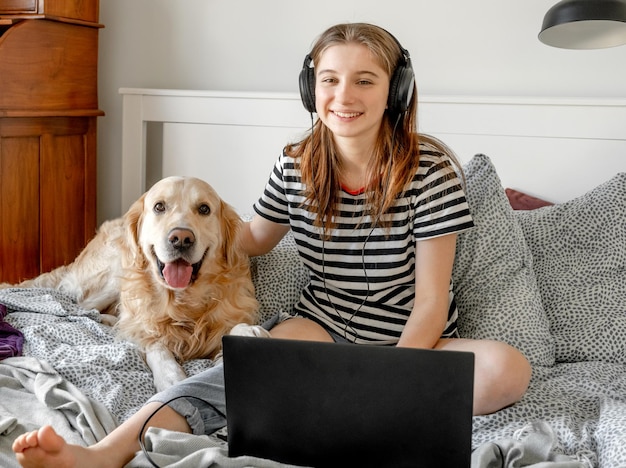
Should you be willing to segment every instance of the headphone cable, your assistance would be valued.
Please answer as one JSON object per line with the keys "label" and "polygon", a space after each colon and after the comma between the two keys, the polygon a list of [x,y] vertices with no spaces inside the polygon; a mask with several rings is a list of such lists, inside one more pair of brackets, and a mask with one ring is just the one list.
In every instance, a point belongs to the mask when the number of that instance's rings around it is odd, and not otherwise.
{"label": "headphone cable", "polygon": [[[344,338],[355,343],[358,336],[356,329],[351,325],[354,318],[361,310],[367,301],[371,292],[370,281],[367,270],[365,259],[366,246],[378,224],[382,216],[382,212],[391,179],[391,173],[393,165],[393,149],[397,127],[402,117],[403,113],[399,113],[396,118],[393,128],[391,143],[390,154],[387,173],[383,185],[383,193],[380,206],[375,219],[372,221],[371,228],[363,243],[361,251],[361,260],[365,283],[366,283],[366,292],[365,296],[357,308],[346,321],[343,316],[337,309],[331,299],[326,285],[325,254],[325,241],[326,235],[325,228],[322,226],[322,282],[327,301],[344,324]],[[354,337],[351,341],[348,337],[348,329],[351,328]]]}

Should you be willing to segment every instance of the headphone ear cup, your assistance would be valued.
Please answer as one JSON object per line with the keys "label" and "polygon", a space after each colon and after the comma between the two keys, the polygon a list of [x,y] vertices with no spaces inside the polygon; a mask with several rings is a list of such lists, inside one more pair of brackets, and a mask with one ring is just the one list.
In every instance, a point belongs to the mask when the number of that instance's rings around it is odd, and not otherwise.
{"label": "headphone ear cup", "polygon": [[415,78],[412,67],[409,65],[399,65],[396,69],[390,83],[388,102],[389,111],[396,113],[402,113],[407,111],[413,94]]}
{"label": "headphone ear cup", "polygon": [[302,69],[299,76],[299,85],[301,100],[306,110],[311,113],[316,112],[315,99],[315,77],[314,68],[310,66],[311,61],[311,57],[307,55]]}

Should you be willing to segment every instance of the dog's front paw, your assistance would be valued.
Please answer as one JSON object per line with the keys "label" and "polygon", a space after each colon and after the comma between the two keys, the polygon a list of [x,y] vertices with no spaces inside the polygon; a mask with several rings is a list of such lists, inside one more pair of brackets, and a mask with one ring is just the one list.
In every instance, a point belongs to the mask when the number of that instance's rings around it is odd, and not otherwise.
{"label": "dog's front paw", "polygon": [[166,371],[163,365],[156,373],[153,369],[154,386],[155,385],[157,392],[161,392],[183,380],[187,377],[183,369],[176,363],[176,367],[173,367],[167,370]]}
{"label": "dog's front paw", "polygon": [[256,337],[271,337],[269,331],[259,325],[250,325],[243,323],[241,323],[234,326],[229,333],[229,335],[241,336]]}
{"label": "dog's front paw", "polygon": [[158,392],[162,391],[185,379],[186,373],[176,360],[172,353],[167,348],[157,343],[150,346],[146,349],[146,361],[152,372],[155,386]]}
{"label": "dog's front paw", "polygon": [[105,325],[112,327],[117,323],[119,319],[118,317],[111,314],[107,314],[104,313],[100,314],[100,321]]}

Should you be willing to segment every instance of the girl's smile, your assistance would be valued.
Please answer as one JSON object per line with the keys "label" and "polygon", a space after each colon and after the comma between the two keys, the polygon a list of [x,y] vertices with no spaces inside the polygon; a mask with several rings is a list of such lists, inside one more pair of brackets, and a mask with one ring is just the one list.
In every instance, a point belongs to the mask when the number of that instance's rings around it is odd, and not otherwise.
{"label": "girl's smile", "polygon": [[351,113],[347,113],[338,111],[333,111],[334,114],[338,117],[344,119],[351,119],[359,116],[362,113],[355,112]]}

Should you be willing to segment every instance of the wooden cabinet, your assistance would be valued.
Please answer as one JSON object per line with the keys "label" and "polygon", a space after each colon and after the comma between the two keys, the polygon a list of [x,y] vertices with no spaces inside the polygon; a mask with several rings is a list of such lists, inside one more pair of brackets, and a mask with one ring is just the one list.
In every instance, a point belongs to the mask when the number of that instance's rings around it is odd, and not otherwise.
{"label": "wooden cabinet", "polygon": [[98,24],[98,2],[93,0],[0,0],[0,282],[18,282],[72,261],[96,232],[96,139],[97,117],[104,114],[98,109],[97,88]]}

